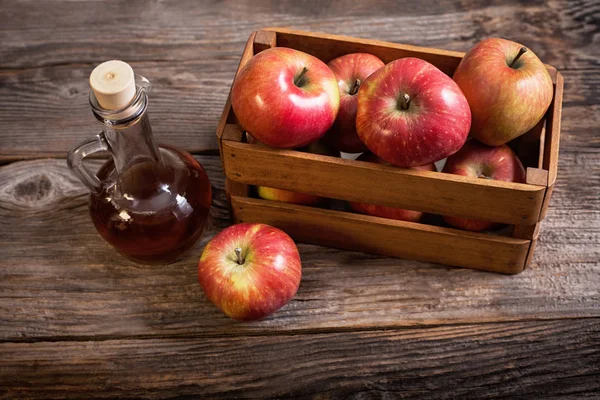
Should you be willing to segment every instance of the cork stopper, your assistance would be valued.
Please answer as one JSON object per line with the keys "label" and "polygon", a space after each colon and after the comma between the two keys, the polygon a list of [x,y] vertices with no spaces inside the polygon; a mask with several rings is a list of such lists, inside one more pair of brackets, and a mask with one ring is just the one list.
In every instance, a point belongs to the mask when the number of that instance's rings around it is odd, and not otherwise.
{"label": "cork stopper", "polygon": [[116,110],[121,109],[128,105],[133,99],[136,93],[136,89],[134,72],[130,65],[122,61],[116,60],[111,60],[103,63],[97,66],[90,75],[90,86],[100,106],[107,110]]}

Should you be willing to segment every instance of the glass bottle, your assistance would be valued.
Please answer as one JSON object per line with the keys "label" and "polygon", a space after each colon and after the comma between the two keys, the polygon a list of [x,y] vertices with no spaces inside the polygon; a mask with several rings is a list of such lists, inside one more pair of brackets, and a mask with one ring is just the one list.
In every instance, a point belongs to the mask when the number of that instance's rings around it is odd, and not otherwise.
{"label": "glass bottle", "polygon": [[[126,257],[141,263],[170,263],[183,256],[200,238],[205,227],[211,202],[211,186],[205,170],[191,155],[169,146],[156,146],[147,112],[148,102],[147,94],[151,88],[150,82],[143,77],[134,76],[132,69],[129,73],[134,86],[130,91],[133,98],[117,109],[104,108],[106,103],[112,104],[106,93],[94,88],[93,71],[91,78],[90,102],[93,114],[104,125],[101,133],[79,144],[69,151],[67,159],[69,167],[91,191],[89,211],[94,225],[104,239]],[[83,158],[90,154],[105,150],[109,151],[112,157],[94,174],[83,163]],[[109,78],[115,78],[111,71]]]}

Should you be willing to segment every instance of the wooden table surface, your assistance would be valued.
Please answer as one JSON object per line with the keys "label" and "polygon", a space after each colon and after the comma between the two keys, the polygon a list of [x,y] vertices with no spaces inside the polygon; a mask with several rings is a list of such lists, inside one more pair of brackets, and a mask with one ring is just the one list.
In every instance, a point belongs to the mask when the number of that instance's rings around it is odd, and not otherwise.
{"label": "wooden table surface", "polygon": [[[0,398],[229,398],[301,397],[314,398],[590,398],[600,396],[600,7],[597,0],[563,1],[427,1],[413,2],[340,0],[216,1],[56,1],[0,0],[0,309]],[[508,276],[300,244],[304,276],[297,296],[279,312],[260,322],[236,324],[206,300],[196,280],[196,264],[204,245],[217,232],[230,224],[215,131],[244,43],[252,31],[265,26],[280,26],[463,51],[485,37],[502,36],[525,44],[565,76],[559,175],[548,214],[544,221],[532,266],[518,276]],[[88,191],[65,167],[66,149],[99,131],[87,101],[89,73],[98,62],[115,58],[129,61],[136,71],[154,82],[149,111],[157,139],[193,152],[208,171],[215,192],[209,229],[191,253],[181,261],[169,266],[140,266],[119,256],[95,231],[87,213]]]}

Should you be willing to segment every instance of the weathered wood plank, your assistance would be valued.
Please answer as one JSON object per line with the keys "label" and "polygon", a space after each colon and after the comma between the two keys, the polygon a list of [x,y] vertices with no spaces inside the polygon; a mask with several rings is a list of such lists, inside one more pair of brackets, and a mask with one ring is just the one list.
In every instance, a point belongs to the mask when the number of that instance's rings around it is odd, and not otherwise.
{"label": "weathered wood plank", "polygon": [[209,230],[200,243],[180,262],[167,266],[141,266],[125,260],[100,239],[88,218],[86,189],[67,171],[64,160],[44,160],[15,163],[0,168],[0,245],[4,251],[0,263],[0,340],[40,340],[52,338],[187,335],[199,335],[321,331],[474,322],[600,316],[600,165],[600,160],[595,153],[563,152],[555,191],[547,217],[543,222],[534,260],[530,268],[518,276],[506,276],[307,245],[299,245],[304,269],[302,282],[297,296],[288,306],[264,321],[248,324],[236,323],[223,315],[205,299],[197,283],[196,264],[204,244],[215,232],[228,224],[223,175],[217,155],[199,158],[208,170],[215,193]]}
{"label": "weathered wood plank", "polygon": [[[0,124],[3,128],[0,132],[0,161],[47,157],[64,157],[69,148],[99,131],[102,127],[93,117],[88,104],[88,88],[87,77],[93,66],[58,66],[25,71],[0,77]],[[133,63],[136,71],[153,79],[154,88],[150,96],[149,112],[157,140],[195,152],[216,151],[218,147],[215,132],[220,115],[225,104],[242,48],[238,55],[222,65],[218,60],[206,60],[190,62],[175,66],[158,63]],[[600,69],[580,71],[564,71],[566,86],[563,107],[561,138],[561,149],[584,149],[595,152],[600,148],[600,136],[595,134],[596,127],[600,125]]]}
{"label": "weathered wood plank", "polygon": [[[327,198],[404,208],[436,214],[449,210],[456,216],[475,218],[504,223],[537,223],[545,192],[545,187],[490,180],[474,186],[466,177],[429,171],[403,170],[394,167],[286,150],[270,150],[261,145],[252,145],[225,139],[222,143],[222,157],[228,178],[246,184],[272,187],[317,195]],[[399,191],[390,193],[387,185],[399,188],[411,188],[411,190]]]}
{"label": "weathered wood plank", "polygon": [[206,236],[184,260],[169,266],[142,266],[126,261],[101,240],[88,218],[86,189],[66,171],[64,160],[16,163],[0,169],[0,398],[200,398],[292,396],[309,398],[368,397],[490,398],[502,396],[528,398],[584,398],[598,395],[600,290],[600,138],[596,133],[600,124],[598,3],[592,0],[570,1],[421,1],[402,8],[394,0],[311,2],[257,0],[216,2],[116,0],[43,1],[7,0],[0,4],[0,162],[41,157],[62,157],[70,146],[97,132],[87,102],[87,77],[93,66],[104,59],[123,58],[156,84],[149,106],[157,139],[200,153],[216,152],[215,129],[244,44],[251,30],[274,25],[463,51],[485,36],[502,36],[527,44],[546,62],[560,69],[566,80],[558,180],[531,267],[521,275],[510,277],[300,244],[305,274],[297,297],[281,311],[264,321],[244,325],[230,321],[205,300],[196,281],[196,262],[207,239],[229,223],[222,170],[217,156],[200,157],[212,180],[215,195]]}
{"label": "weathered wood plank", "polygon": [[[443,228],[425,225],[410,224],[333,210],[315,209],[311,207],[283,205],[279,202],[231,196],[232,209],[237,222],[260,222],[275,226],[287,232],[294,240],[304,243],[314,243],[322,246],[444,264],[509,274],[516,274],[523,270],[530,245],[529,240],[487,234],[466,236],[461,232],[453,232]],[[412,243],[408,247],[405,243]]]}
{"label": "weathered wood plank", "polygon": [[353,332],[283,336],[89,341],[76,342],[0,343],[0,398],[54,399],[145,398],[255,398],[383,398],[472,399],[511,398],[595,398],[600,388],[600,319],[576,319],[568,321],[535,321],[499,324],[465,325],[389,331]]}
{"label": "weathered wood plank", "polygon": [[97,64],[99,56],[105,59],[128,57],[130,61],[187,61],[226,55],[238,55],[250,32],[259,28],[275,25],[301,29],[464,51],[476,42],[488,36],[505,36],[528,45],[546,62],[560,69],[594,66],[599,55],[596,36],[598,4],[591,0],[573,2],[567,0],[523,3],[518,1],[425,1],[402,7],[390,0],[358,2],[347,0],[332,2],[283,0],[274,5],[270,0],[229,2],[163,1],[149,4],[122,0],[107,4],[101,0],[64,2],[52,0],[40,4],[17,0],[3,2],[0,18],[3,22],[0,28],[1,56],[5,68],[17,69],[69,63]]}
{"label": "weathered wood plank", "polygon": [[151,98],[150,110],[157,138],[194,152],[215,151],[217,147],[214,132],[242,51],[250,32],[261,27],[277,25],[454,50],[465,51],[478,40],[488,36],[503,36],[528,44],[544,61],[564,71],[566,84],[563,135],[571,135],[574,143],[599,148],[598,136],[591,133],[600,123],[598,110],[599,48],[594,21],[598,6],[591,2],[555,1],[529,4],[493,2],[475,6],[474,2],[424,2],[401,8],[393,1],[359,3],[349,0],[323,4],[317,1],[310,5],[286,0],[274,7],[270,1],[215,2],[199,4],[189,1],[177,2],[139,3],[121,0],[108,5],[101,1],[63,2],[53,0],[38,4],[22,1],[5,1],[0,11],[0,102],[0,161],[45,157],[63,157],[69,147],[94,133],[98,128],[87,105],[87,77],[94,65],[105,59],[122,58],[131,62],[136,71],[154,81],[156,89]]}
{"label": "weathered wood plank", "polygon": [[[0,159],[15,159],[45,156],[64,158],[69,148],[100,131],[102,127],[93,116],[88,102],[89,90],[88,76],[94,66],[65,67],[61,66],[26,71],[18,75],[1,77],[0,96],[0,117],[3,127],[0,137]],[[149,113],[156,140],[196,152],[211,150],[215,153],[218,148],[215,133],[217,122],[224,106],[234,73],[220,67],[220,61],[216,58],[176,65],[166,65],[159,63],[132,64],[137,74],[150,77],[153,83],[153,89],[149,96]]]}

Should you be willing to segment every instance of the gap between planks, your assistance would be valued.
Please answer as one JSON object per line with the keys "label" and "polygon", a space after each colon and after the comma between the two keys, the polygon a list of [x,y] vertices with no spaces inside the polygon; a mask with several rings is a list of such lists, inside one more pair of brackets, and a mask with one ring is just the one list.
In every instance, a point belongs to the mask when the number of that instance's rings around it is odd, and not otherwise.
{"label": "gap between planks", "polygon": [[[53,63],[30,66],[18,68],[5,68],[0,65],[0,76],[15,75],[24,72],[29,72],[42,69],[70,67],[77,68],[88,67],[91,69],[101,63],[103,61],[99,60],[94,62],[86,62],[82,63],[78,62],[73,62]],[[204,59],[189,59],[183,60],[161,59],[144,59],[146,60],[132,61],[127,61],[131,65],[139,65],[137,66],[145,65],[167,63],[175,65],[184,65],[204,62]]]}
{"label": "gap between planks", "polygon": [[118,340],[137,340],[141,341],[148,340],[197,339],[239,338],[250,337],[266,337],[275,336],[288,337],[308,335],[333,334],[357,332],[401,331],[412,330],[427,330],[447,327],[496,325],[500,324],[505,325],[541,322],[585,320],[600,320],[600,315],[595,316],[573,316],[549,317],[498,319],[481,320],[477,321],[461,320],[445,323],[425,320],[404,325],[384,325],[361,327],[349,327],[345,326],[337,328],[332,327],[308,329],[251,331],[243,332],[232,332],[224,336],[222,332],[190,334],[176,334],[170,335],[166,334],[152,335],[99,335],[87,336],[83,335],[65,336],[51,336],[26,338],[21,340],[15,339],[5,340],[0,338],[0,344],[42,343],[79,342],[100,342]]}
{"label": "gap between planks", "polygon": [[[4,154],[0,153],[0,167],[14,162],[25,161],[33,161],[43,159],[64,159],[66,163],[66,157],[68,150],[63,152],[35,153],[11,154]],[[189,150],[183,149],[179,149],[185,151],[194,156],[219,156],[219,148],[210,148],[208,149],[193,149]],[[97,154],[84,157],[87,160],[107,160],[110,156],[107,154]]]}

